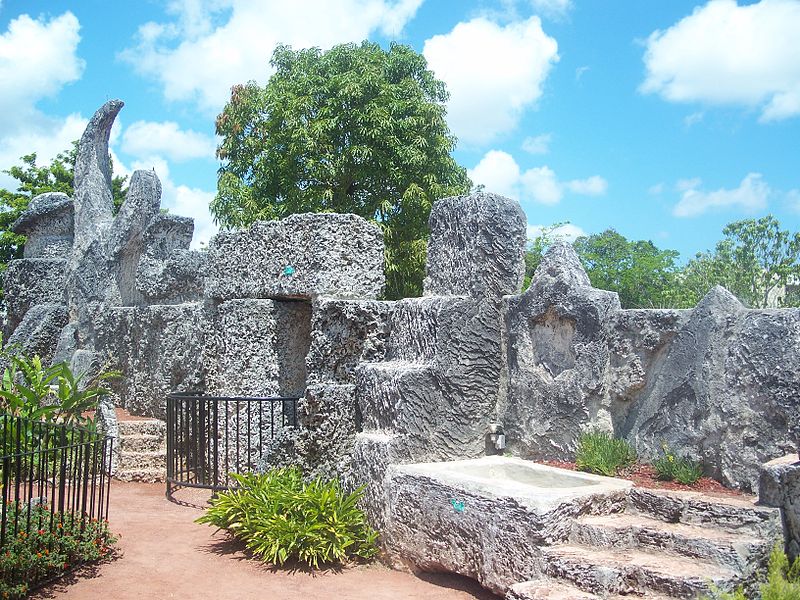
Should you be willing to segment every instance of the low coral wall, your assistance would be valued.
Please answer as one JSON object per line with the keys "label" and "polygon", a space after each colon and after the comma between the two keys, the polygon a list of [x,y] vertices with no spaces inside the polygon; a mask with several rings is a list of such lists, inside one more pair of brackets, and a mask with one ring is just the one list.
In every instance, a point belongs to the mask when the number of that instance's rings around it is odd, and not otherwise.
{"label": "low coral wall", "polygon": [[[36,198],[14,228],[28,235],[25,258],[11,263],[5,282],[12,339],[27,350],[69,362],[80,372],[119,367],[127,377],[118,387],[115,402],[136,414],[163,417],[166,393],[173,390],[225,394],[300,396],[301,430],[292,442],[296,459],[310,472],[339,473],[349,481],[378,482],[389,464],[478,457],[487,451],[486,435],[491,422],[505,427],[508,452],[526,459],[571,458],[580,432],[598,427],[630,440],[644,458],[654,458],[664,446],[703,461],[707,473],[736,488],[756,489],[760,464],[795,449],[800,389],[800,309],[748,310],[723,288],[715,288],[692,310],[622,310],[615,293],[594,289],[573,250],[557,244],[546,254],[528,290],[521,294],[527,221],[517,202],[487,192],[443,199],[433,204],[424,296],[392,302],[378,300],[383,290],[383,243],[380,228],[355,215],[298,215],[215,236],[206,252],[190,250],[192,220],[160,213],[160,183],[152,171],[136,171],[119,214],[112,214],[107,145],[111,126],[123,104],[111,100],[94,115],[79,145],[75,199],[58,194]],[[376,516],[384,510],[378,493],[371,508]]]}
{"label": "low coral wall", "polygon": [[593,289],[572,247],[563,244],[548,251],[529,288],[523,295],[506,298],[504,308],[508,358],[508,396],[505,415],[510,451],[530,459],[571,459],[577,434],[598,427],[630,441],[644,459],[654,459],[665,446],[703,462],[706,473],[728,485],[754,491],[758,486],[760,464],[796,448],[794,428],[800,404],[800,309],[748,310],[726,289],[717,286],[692,310],[621,310],[616,294]]}

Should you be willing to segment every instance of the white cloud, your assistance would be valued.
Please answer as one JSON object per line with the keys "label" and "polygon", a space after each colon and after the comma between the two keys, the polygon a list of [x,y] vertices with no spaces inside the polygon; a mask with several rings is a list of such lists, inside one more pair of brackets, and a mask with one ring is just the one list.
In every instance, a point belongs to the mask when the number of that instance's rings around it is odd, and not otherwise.
{"label": "white cloud", "polygon": [[531,154],[546,154],[549,152],[549,148],[552,138],[552,134],[548,133],[546,134],[541,134],[537,136],[530,136],[525,138],[522,144],[522,150]]}
{"label": "white cloud", "polygon": [[594,196],[602,195],[606,193],[608,185],[606,180],[604,178],[595,175],[583,180],[574,180],[566,182],[566,187],[574,193],[578,194]]}
{"label": "white cloud", "polygon": [[528,196],[536,202],[544,204],[555,204],[559,203],[563,196],[563,186],[559,183],[553,170],[546,166],[530,168],[523,173],[520,180],[523,197]]}
{"label": "white cloud", "polygon": [[[39,115],[35,120],[30,122],[27,129],[14,132],[6,133],[0,137],[0,170],[4,170],[20,163],[19,157],[35,152],[37,156],[37,165],[48,165],[58,153],[71,149],[71,143],[75,140],[80,138],[89,120],[75,113],[63,119],[52,119]],[[0,173],[0,188],[16,190],[18,182],[10,176],[4,173]]]}
{"label": "white cloud", "polygon": [[[574,242],[579,237],[588,235],[581,227],[568,223],[566,223],[551,230],[549,236],[555,240],[564,241],[570,243]],[[529,240],[534,239],[552,226],[539,225],[535,225],[527,224],[527,237]]]}
{"label": "white cloud", "polygon": [[[38,165],[47,164],[60,152],[70,149],[72,141],[80,137],[87,121],[77,113],[64,117],[52,117],[44,114],[36,108],[36,103],[43,98],[55,96],[66,85],[79,79],[84,69],[84,61],[77,56],[80,24],[72,13],[67,12],[57,17],[34,19],[24,14],[10,21],[7,30],[0,34],[0,79],[2,86],[0,97],[0,170],[19,164],[19,157],[36,152]],[[0,187],[15,189],[18,182],[6,174],[0,173]]]}
{"label": "white cloud", "polygon": [[450,33],[434,36],[425,42],[423,52],[431,69],[446,83],[451,96],[448,106],[448,121],[451,128],[461,141],[469,145],[486,143],[516,127],[523,112],[534,104],[542,95],[542,87],[552,65],[558,60],[556,40],[543,32],[540,18],[535,16],[523,22],[515,22],[502,26],[482,17],[457,24]]}
{"label": "white cloud", "polygon": [[280,42],[299,48],[316,46],[327,48],[341,42],[360,41],[379,31],[388,36],[396,36],[414,15],[423,0],[308,0],[304,2],[229,0],[202,3],[197,0],[182,0],[171,3],[170,10],[177,20],[167,23],[147,23],[139,27],[137,46],[122,53],[122,57],[133,65],[140,73],[158,80],[167,100],[196,101],[201,108],[212,114],[218,113],[229,98],[230,86],[252,80],[265,82],[272,71],[268,63],[274,48]]}
{"label": "white cloud", "polygon": [[675,102],[701,102],[711,104],[728,104],[761,108],[761,121],[772,121],[800,115],[800,54],[797,50],[797,33],[800,29],[800,3],[796,0],[766,0],[741,7],[733,0],[712,0],[665,31],[657,30],[648,37],[644,59],[647,76],[640,89],[646,93],[657,93],[667,100]]}
{"label": "white cloud", "polygon": [[134,161],[131,170],[154,169],[161,182],[162,188],[162,198],[161,205],[174,214],[194,218],[194,234],[192,242],[192,248],[198,248],[201,243],[206,243],[218,230],[209,211],[209,204],[214,197],[214,193],[180,184],[176,184],[171,178],[168,163],[162,156],[153,156]]}
{"label": "white cloud", "polygon": [[572,0],[530,0],[530,3],[533,9],[544,16],[555,19],[560,19],[566,16],[572,8]]}
{"label": "white cloud", "polygon": [[21,122],[36,114],[35,103],[45,97],[55,96],[63,86],[81,78],[85,63],[75,54],[80,40],[78,19],[69,11],[60,16],[47,20],[42,17],[34,19],[24,14],[10,21],[8,28],[0,37],[0,79],[2,86],[0,97],[0,130],[23,127]]}
{"label": "white cloud", "polygon": [[483,185],[487,191],[512,198],[519,198],[520,168],[512,156],[505,152],[491,149],[472,170],[468,170],[468,175],[475,185]]}
{"label": "white cloud", "polygon": [[702,121],[704,117],[704,112],[694,112],[683,118],[684,125],[688,128]]}
{"label": "white cloud", "polygon": [[659,195],[664,192],[665,186],[663,182],[658,183],[653,185],[648,189],[648,195]]}
{"label": "white cloud", "polygon": [[122,138],[122,149],[127,153],[136,157],[156,155],[163,156],[177,162],[198,158],[213,158],[215,150],[215,140],[210,136],[190,130],[181,130],[178,124],[170,121],[160,122],[137,121],[131,124],[125,131]]}
{"label": "white cloud", "polygon": [[676,182],[675,187],[677,191],[684,192],[700,186],[702,181],[698,176],[693,178],[681,179]]}
{"label": "white cloud", "polygon": [[673,215],[680,217],[688,217],[697,216],[714,209],[738,208],[751,213],[765,208],[771,191],[768,185],[762,179],[762,175],[758,173],[749,173],[742,181],[738,187],[733,189],[723,189],[707,192],[698,189],[702,182],[698,179],[683,180],[678,183],[678,189],[682,190],[681,200],[673,207]]}
{"label": "white cloud", "polygon": [[468,175],[476,185],[484,185],[486,190],[522,201],[530,201],[550,205],[559,203],[567,191],[575,194],[596,196],[606,194],[607,182],[601,177],[596,175],[586,179],[565,181],[560,181],[553,170],[547,166],[535,167],[522,171],[513,157],[504,151],[490,150],[473,169],[468,171]]}

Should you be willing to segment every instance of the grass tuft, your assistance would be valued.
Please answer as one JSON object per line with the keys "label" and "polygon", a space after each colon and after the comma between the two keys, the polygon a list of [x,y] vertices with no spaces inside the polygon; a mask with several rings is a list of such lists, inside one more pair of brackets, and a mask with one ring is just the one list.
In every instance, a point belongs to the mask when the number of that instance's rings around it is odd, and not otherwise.
{"label": "grass tuft", "polygon": [[590,431],[582,434],[579,439],[576,454],[576,465],[579,470],[607,476],[616,476],[620,470],[631,466],[636,460],[636,453],[632,446],[625,440],[613,438],[609,433],[598,431]]}
{"label": "grass tuft", "polygon": [[652,463],[656,473],[657,479],[664,481],[676,481],[685,485],[692,485],[698,481],[703,475],[703,467],[701,463],[684,456],[677,456],[670,450],[668,446],[663,446],[664,455]]}

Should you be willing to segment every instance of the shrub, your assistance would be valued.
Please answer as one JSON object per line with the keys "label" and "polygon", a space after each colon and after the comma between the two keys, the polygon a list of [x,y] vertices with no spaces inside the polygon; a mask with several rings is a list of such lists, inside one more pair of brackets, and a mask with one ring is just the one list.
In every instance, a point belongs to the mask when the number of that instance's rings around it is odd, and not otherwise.
{"label": "shrub", "polygon": [[667,481],[676,481],[682,484],[688,485],[692,485],[698,481],[702,476],[703,472],[702,464],[687,457],[683,456],[676,456],[665,444],[663,447],[664,456],[654,461],[653,466],[656,472],[657,479]]}
{"label": "shrub", "polygon": [[784,551],[782,542],[777,542],[769,557],[767,581],[760,586],[761,600],[800,600],[800,557],[796,558],[791,565]]}
{"label": "shrub", "polygon": [[636,453],[632,446],[624,440],[614,438],[608,433],[597,431],[584,433],[580,436],[576,453],[576,465],[578,469],[607,476],[616,476],[620,469],[631,466],[636,461]]}
{"label": "shrub", "polygon": [[[759,594],[752,599],[760,598],[762,600],[800,600],[800,557],[796,558],[791,565],[784,551],[782,542],[777,542],[770,553],[768,564],[766,581],[762,582],[759,587]],[[724,592],[712,587],[712,595],[717,600],[749,600],[741,587],[731,592]],[[708,596],[703,596],[701,600],[708,600]]]}
{"label": "shrub", "polygon": [[369,559],[377,553],[377,533],[368,525],[364,513],[356,506],[363,493],[363,487],[350,494],[345,494],[337,480],[325,481],[319,478],[305,483],[297,467],[271,470],[264,474],[231,475],[237,485],[235,489],[221,493],[211,501],[211,507],[196,521],[229,530],[232,534],[243,541],[252,553],[266,562],[279,565],[289,560],[297,560],[315,568],[321,563],[342,562],[352,558]]}
{"label": "shrub", "polygon": [[95,385],[83,386],[81,376],[75,376],[66,363],[62,362],[49,367],[44,365],[39,355],[31,357],[6,350],[0,350],[0,358],[7,364],[0,379],[0,412],[29,419],[56,422],[93,428],[94,423],[90,416],[84,416],[84,413],[95,409],[99,398],[109,391],[99,384],[106,380],[118,377],[119,373],[111,372],[100,375]]}
{"label": "shrub", "polygon": [[45,503],[34,506],[10,501],[6,506],[8,523],[18,523],[16,534],[12,529],[7,530],[5,543],[0,554],[0,598],[24,598],[30,590],[80,564],[100,561],[111,556],[117,540],[109,531],[107,522],[80,518],[69,513],[50,512],[50,508]]}

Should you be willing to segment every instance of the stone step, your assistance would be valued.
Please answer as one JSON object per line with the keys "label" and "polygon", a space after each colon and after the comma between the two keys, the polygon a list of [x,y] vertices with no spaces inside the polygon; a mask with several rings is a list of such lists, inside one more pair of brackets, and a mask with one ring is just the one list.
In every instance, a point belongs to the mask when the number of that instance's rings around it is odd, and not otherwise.
{"label": "stone step", "polygon": [[166,479],[166,470],[157,468],[146,468],[141,469],[119,470],[114,473],[114,478],[122,481],[151,483],[160,482],[164,482]]}
{"label": "stone step", "polygon": [[627,600],[667,600],[670,596],[648,592],[638,595],[599,595],[588,592],[566,582],[548,578],[542,578],[515,584],[509,589],[505,597],[506,600]]}
{"label": "stone step", "polygon": [[709,560],[727,568],[747,573],[767,557],[771,549],[771,540],[728,531],[714,527],[702,526],[683,523],[669,523],[642,514],[632,513],[605,515],[586,515],[573,522],[570,542],[582,545],[606,548],[619,548],[659,550],[678,555]]}
{"label": "stone step", "polygon": [[599,600],[600,596],[582,590],[572,585],[551,579],[544,578],[515,584],[508,590],[505,596],[506,600]]}
{"label": "stone step", "polygon": [[166,422],[156,419],[149,419],[145,420],[128,420],[118,421],[118,430],[121,437],[132,435],[155,435],[166,436]]}
{"label": "stone step", "polygon": [[628,498],[629,507],[635,511],[668,523],[685,523],[713,527],[741,534],[773,539],[782,534],[782,523],[779,509],[757,505],[757,498],[750,496],[735,497],[721,496],[711,496],[698,492],[636,488],[631,489]]}
{"label": "stone step", "polygon": [[120,451],[125,452],[151,452],[155,451],[166,452],[166,441],[165,436],[149,434],[139,434],[135,435],[125,435],[120,437],[119,442]]}
{"label": "stone step", "polygon": [[437,355],[452,352],[451,342],[459,338],[459,334],[474,316],[475,304],[472,299],[458,296],[429,296],[420,298],[409,298],[398,301],[392,313],[390,332],[386,347],[386,361],[403,360],[411,362],[432,362]]}
{"label": "stone step", "polygon": [[711,586],[725,590],[731,589],[738,581],[736,574],[731,570],[706,560],[625,548],[596,548],[580,545],[561,545],[543,548],[546,575],[567,580],[581,589],[603,596],[614,594],[635,594],[640,595],[649,591],[677,598],[693,598],[700,594],[711,594]]}
{"label": "stone step", "polygon": [[132,470],[156,468],[166,470],[166,453],[161,451],[149,452],[138,452],[122,451],[119,455],[118,469],[123,471]]}

